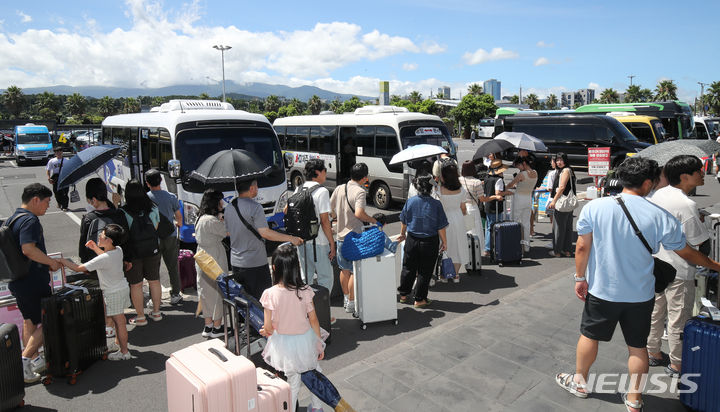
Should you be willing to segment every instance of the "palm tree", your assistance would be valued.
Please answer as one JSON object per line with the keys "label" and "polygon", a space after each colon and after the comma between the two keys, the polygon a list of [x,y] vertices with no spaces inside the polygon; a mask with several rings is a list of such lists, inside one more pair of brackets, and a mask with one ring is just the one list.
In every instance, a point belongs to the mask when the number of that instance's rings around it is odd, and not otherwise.
{"label": "palm tree", "polygon": [[532,93],[528,94],[525,98],[525,102],[529,107],[532,110],[538,110],[540,107],[540,103],[537,95]]}
{"label": "palm tree", "polygon": [[65,105],[68,112],[76,119],[82,116],[85,112],[88,103],[86,98],[78,93],[74,93],[67,98]]}
{"label": "palm tree", "polygon": [[624,101],[628,103],[639,102],[643,102],[642,98],[641,89],[640,85],[630,85],[626,90],[625,94]]}
{"label": "palm tree", "polygon": [[23,94],[22,89],[14,85],[11,85],[3,92],[2,97],[2,102],[14,119],[19,117],[25,103]]}
{"label": "palm tree", "polygon": [[558,105],[558,100],[556,95],[552,94],[551,94],[547,97],[546,104],[546,108],[552,110],[552,109],[556,109]]}
{"label": "palm tree", "polygon": [[157,96],[152,99],[151,106],[155,107],[159,107],[160,106],[166,102],[166,99],[162,97],[158,96]]}
{"label": "palm tree", "polygon": [[408,99],[413,103],[419,103],[421,100],[422,102],[422,96],[420,92],[416,91],[412,91],[409,96]]}
{"label": "palm tree", "polygon": [[709,87],[704,96],[705,103],[709,106],[711,111],[716,115],[720,115],[720,81],[714,81]]}
{"label": "palm tree", "polygon": [[605,89],[601,92],[599,101],[606,104],[617,103],[619,102],[619,97],[618,92],[611,88],[606,88],[608,89]]}
{"label": "palm tree", "polygon": [[677,86],[675,85],[673,80],[664,80],[659,82],[655,90],[655,99],[661,101],[666,101],[677,100]]}
{"label": "palm tree", "polygon": [[125,99],[124,98],[123,107],[123,112],[126,113],[136,113],[140,112],[141,108],[140,101],[134,98],[130,97]]}
{"label": "palm tree", "polygon": [[479,96],[479,95],[483,94],[483,88],[480,84],[476,83],[472,83],[468,88],[468,93],[470,94]]}
{"label": "palm tree", "polygon": [[116,112],[115,100],[109,96],[105,96],[99,100],[97,105],[99,113],[104,117],[110,116]]}
{"label": "palm tree", "polygon": [[318,95],[313,95],[308,101],[308,109],[310,110],[311,114],[315,115],[319,114],[322,109],[322,102]]}
{"label": "palm tree", "polygon": [[200,94],[199,97],[200,100],[209,100],[210,98],[210,96],[205,92],[204,92]]}
{"label": "palm tree", "polygon": [[342,104],[337,96],[330,104],[330,110],[334,112],[335,113],[341,113]]}
{"label": "palm tree", "polygon": [[517,95],[512,95],[509,100],[511,104],[519,104],[519,96]]}
{"label": "palm tree", "polygon": [[277,112],[279,109],[281,105],[279,97],[275,95],[271,95],[265,98],[264,106],[265,110],[266,111],[273,111]]}
{"label": "palm tree", "polygon": [[56,119],[58,113],[60,109],[60,103],[56,95],[53,93],[45,91],[41,94],[36,96],[35,101],[36,111],[42,118],[47,119]]}

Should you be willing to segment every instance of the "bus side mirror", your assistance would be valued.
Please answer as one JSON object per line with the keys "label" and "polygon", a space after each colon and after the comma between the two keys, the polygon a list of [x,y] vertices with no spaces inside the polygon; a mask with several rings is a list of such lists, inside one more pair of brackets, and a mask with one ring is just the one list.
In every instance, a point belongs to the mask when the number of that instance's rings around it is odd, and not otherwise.
{"label": "bus side mirror", "polygon": [[178,160],[173,159],[168,161],[168,166],[169,176],[172,178],[178,178],[180,177],[181,165],[180,161]]}
{"label": "bus side mirror", "polygon": [[283,158],[284,160],[285,167],[286,169],[290,169],[294,164],[294,155],[291,153],[285,153]]}

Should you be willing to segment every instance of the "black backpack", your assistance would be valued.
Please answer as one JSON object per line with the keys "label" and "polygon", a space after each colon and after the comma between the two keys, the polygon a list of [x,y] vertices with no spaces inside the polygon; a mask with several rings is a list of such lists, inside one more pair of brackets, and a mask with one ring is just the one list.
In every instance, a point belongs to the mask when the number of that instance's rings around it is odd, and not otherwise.
{"label": "black backpack", "polygon": [[142,212],[134,216],[124,210],[129,228],[129,236],[125,246],[130,248],[132,258],[144,258],[154,256],[159,253],[159,240],[155,224],[147,213]]}
{"label": "black backpack", "polygon": [[[491,196],[495,194],[495,185],[497,181],[503,179],[502,173],[498,175],[492,174],[488,174],[483,183],[483,188],[486,196]],[[485,202],[484,207],[486,214],[494,214],[498,212],[502,211],[503,204],[503,200],[494,200]]]}
{"label": "black backpack", "polygon": [[284,219],[285,227],[288,234],[299,237],[306,241],[315,239],[319,232],[320,226],[319,217],[316,213],[312,193],[323,186],[318,184],[311,188],[303,187],[288,199],[287,210]]}
{"label": "black backpack", "polygon": [[27,275],[29,270],[30,260],[23,255],[22,251],[17,239],[12,230],[12,226],[17,219],[31,213],[19,213],[11,220],[6,221],[0,228],[0,280],[7,281],[13,281],[21,278]]}

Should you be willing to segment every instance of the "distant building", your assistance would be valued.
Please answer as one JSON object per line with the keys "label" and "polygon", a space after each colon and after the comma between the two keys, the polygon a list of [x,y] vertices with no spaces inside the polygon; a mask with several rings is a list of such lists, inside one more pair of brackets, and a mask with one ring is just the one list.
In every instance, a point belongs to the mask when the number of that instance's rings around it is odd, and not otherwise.
{"label": "distant building", "polygon": [[576,106],[584,105],[592,103],[595,98],[595,89],[580,89],[580,90],[569,92],[562,92],[561,95],[561,103],[560,101],[562,107],[574,108]]}
{"label": "distant building", "polygon": [[495,79],[490,79],[483,82],[483,92],[492,96],[497,101],[501,100],[501,82]]}
{"label": "distant building", "polygon": [[380,81],[379,86],[379,95],[378,104],[381,105],[390,105],[389,81]]}
{"label": "distant building", "polygon": [[438,96],[442,96],[443,99],[451,99],[451,94],[450,96],[451,90],[449,86],[442,86],[444,87],[439,87],[437,91]]}

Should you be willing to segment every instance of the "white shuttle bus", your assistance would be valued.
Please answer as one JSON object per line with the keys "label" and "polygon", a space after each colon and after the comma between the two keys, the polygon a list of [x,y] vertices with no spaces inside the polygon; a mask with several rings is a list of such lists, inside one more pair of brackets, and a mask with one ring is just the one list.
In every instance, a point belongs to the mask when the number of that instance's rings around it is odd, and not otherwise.
{"label": "white shuttle bus", "polygon": [[406,200],[409,187],[408,170],[403,164],[389,165],[391,157],[401,150],[417,144],[431,144],[441,146],[455,157],[455,148],[446,125],[438,116],[409,112],[406,108],[391,106],[365,106],[352,113],[297,116],[276,119],[273,124],[284,152],[293,160],[287,171],[289,182],[293,188],[303,183],[304,161],[313,158],[323,158],[327,169],[327,187],[332,188],[349,180],[351,167],[356,163],[366,163],[369,169],[369,193],[375,206],[381,209],[387,209],[393,200]]}
{"label": "white shuttle bus", "polygon": [[[273,169],[268,176],[258,179],[259,193],[256,200],[262,204],[269,224],[273,228],[282,227],[283,207],[279,202],[287,187],[282,152],[276,135],[270,123],[264,116],[234,109],[231,104],[210,100],[173,100],[146,113],[124,114],[107,117],[102,124],[102,143],[120,145],[122,149],[115,158],[104,166],[102,177],[114,193],[121,195],[127,182],[134,178],[144,182],[144,172],[152,167],[160,170],[163,176],[163,188],[177,195],[181,203],[184,224],[180,230],[180,241],[195,244],[194,227],[204,189],[202,186],[187,179],[188,175],[210,156],[224,149],[243,149],[255,154]],[[224,190],[226,202],[235,195],[233,184],[219,189]]]}

